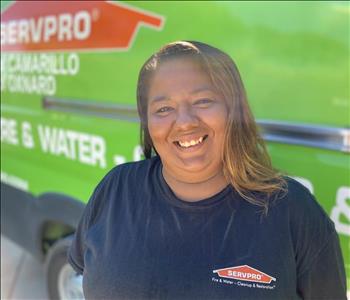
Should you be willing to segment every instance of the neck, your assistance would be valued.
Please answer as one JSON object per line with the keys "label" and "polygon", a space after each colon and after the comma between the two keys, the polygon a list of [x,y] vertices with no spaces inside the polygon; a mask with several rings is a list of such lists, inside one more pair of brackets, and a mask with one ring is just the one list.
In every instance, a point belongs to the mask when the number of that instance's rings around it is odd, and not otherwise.
{"label": "neck", "polygon": [[163,166],[163,176],[165,180],[172,190],[177,197],[184,201],[193,202],[205,199],[215,195],[225,188],[229,184],[224,175],[222,171],[207,179],[195,182],[187,182],[168,173]]}

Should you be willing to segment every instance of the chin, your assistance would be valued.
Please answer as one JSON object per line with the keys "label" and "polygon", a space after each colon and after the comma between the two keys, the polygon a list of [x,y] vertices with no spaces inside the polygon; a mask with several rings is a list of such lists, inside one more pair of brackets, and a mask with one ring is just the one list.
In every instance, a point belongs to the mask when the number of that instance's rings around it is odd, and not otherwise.
{"label": "chin", "polygon": [[198,161],[192,162],[194,161],[190,162],[186,162],[179,166],[179,169],[181,169],[182,173],[189,173],[195,178],[199,177],[204,178],[202,177],[208,178],[212,177],[214,175],[218,172],[222,170],[221,164],[217,164],[217,166],[216,166],[212,164],[208,163],[208,161]]}

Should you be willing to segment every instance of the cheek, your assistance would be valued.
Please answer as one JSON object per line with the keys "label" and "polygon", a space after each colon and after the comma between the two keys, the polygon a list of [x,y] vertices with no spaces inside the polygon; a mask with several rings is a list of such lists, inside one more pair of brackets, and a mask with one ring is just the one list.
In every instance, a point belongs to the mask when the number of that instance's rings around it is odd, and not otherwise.
{"label": "cheek", "polygon": [[169,121],[164,118],[158,118],[150,116],[148,118],[148,126],[149,132],[153,142],[155,145],[166,141],[168,134],[170,126]]}
{"label": "cheek", "polygon": [[211,111],[203,118],[205,119],[208,126],[214,131],[216,136],[220,137],[224,135],[226,127],[228,116],[227,111],[224,109],[218,109],[216,110]]}

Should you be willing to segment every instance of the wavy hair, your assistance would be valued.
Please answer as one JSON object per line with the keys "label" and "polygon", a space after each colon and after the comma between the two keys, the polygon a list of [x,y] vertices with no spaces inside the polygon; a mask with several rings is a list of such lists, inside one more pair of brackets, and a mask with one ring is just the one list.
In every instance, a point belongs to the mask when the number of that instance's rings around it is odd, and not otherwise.
{"label": "wavy hair", "polygon": [[253,204],[262,207],[265,214],[268,210],[270,200],[275,199],[286,192],[286,182],[281,174],[273,168],[264,142],[259,132],[247,100],[245,89],[238,70],[233,60],[224,52],[207,44],[195,41],[177,41],[164,46],[147,60],[140,70],[137,87],[137,107],[141,122],[140,131],[141,144],[146,158],[150,158],[154,152],[158,156],[148,130],[147,119],[148,91],[152,77],[162,63],[170,59],[186,57],[200,64],[210,77],[215,88],[223,94],[229,111],[225,134],[224,147],[222,156],[224,175],[234,188],[244,199]]}

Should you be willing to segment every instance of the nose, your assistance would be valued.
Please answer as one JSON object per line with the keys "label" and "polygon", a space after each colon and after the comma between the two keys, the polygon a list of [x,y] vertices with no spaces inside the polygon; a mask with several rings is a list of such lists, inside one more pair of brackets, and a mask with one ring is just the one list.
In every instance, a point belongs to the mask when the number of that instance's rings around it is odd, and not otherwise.
{"label": "nose", "polygon": [[199,119],[194,110],[190,105],[183,105],[179,107],[176,115],[176,119],[175,124],[176,122],[176,127],[181,130],[188,130],[197,127],[199,123]]}

